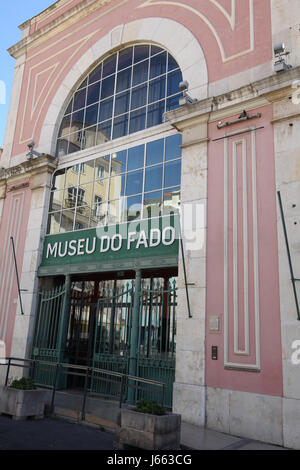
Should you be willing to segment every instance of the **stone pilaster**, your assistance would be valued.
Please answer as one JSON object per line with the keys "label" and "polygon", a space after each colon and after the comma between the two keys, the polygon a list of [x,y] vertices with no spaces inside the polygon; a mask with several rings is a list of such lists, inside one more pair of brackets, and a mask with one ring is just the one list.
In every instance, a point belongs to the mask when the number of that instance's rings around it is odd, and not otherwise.
{"label": "stone pilaster", "polygon": [[181,210],[181,228],[184,250],[184,255],[190,307],[190,313],[188,310],[183,261],[180,250],[179,257],[179,273],[176,348],[176,373],[173,397],[173,411],[181,414],[182,420],[197,425],[205,425],[205,307],[206,285],[206,218],[207,196],[207,148],[208,144],[207,127],[209,115],[204,109],[197,117],[189,117],[198,105],[182,107],[179,111],[172,113],[172,123],[182,134],[183,141],[182,148]]}
{"label": "stone pilaster", "polygon": [[[20,280],[21,288],[25,290],[22,294],[22,300],[24,315],[21,314],[19,304],[16,314],[13,337],[11,356],[20,357],[28,357],[32,338],[36,311],[38,283],[37,272],[41,256],[47,221],[47,217],[50,193],[51,178],[56,165],[54,158],[45,155],[33,161],[33,165],[30,172],[31,206],[27,226],[22,270],[20,273]],[[20,370],[15,369],[16,375],[20,375]]]}
{"label": "stone pilaster", "polygon": [[[289,87],[270,95],[270,100],[273,101],[274,113],[273,123],[274,129],[276,176],[276,190],[280,191],[293,269],[295,278],[300,279],[300,156],[299,134],[300,130],[300,104],[296,93],[297,89]],[[300,392],[299,388],[300,372],[300,364],[296,363],[292,355],[300,349],[295,346],[295,341],[300,341],[300,322],[297,318],[296,304],[292,285],[286,244],[280,212],[278,203],[277,219],[280,298],[282,345],[283,389],[283,403],[282,407],[283,419],[283,442],[285,446],[300,449],[300,440],[299,433],[293,431],[298,427],[300,412]],[[300,282],[296,282],[297,299],[300,306]]]}

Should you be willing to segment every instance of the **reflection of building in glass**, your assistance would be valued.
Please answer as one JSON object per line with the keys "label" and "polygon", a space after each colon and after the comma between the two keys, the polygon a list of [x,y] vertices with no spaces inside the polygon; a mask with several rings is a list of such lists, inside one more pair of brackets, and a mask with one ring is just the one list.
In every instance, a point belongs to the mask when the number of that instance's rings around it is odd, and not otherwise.
{"label": "reflection of building in glass", "polygon": [[180,134],[171,136],[104,156],[83,162],[56,172],[54,176],[49,213],[48,234],[75,230],[104,225],[167,215],[171,212],[178,212],[180,196],[181,152],[180,148],[181,138]]}
{"label": "reflection of building in glass", "polygon": [[61,137],[59,145],[59,155],[64,155],[67,153],[73,153],[85,148],[91,147],[95,145],[99,145],[109,140],[106,133],[100,128],[97,132],[97,127],[93,127],[82,130],[77,130],[81,128],[81,124],[77,122],[72,121],[72,127],[70,127],[70,122],[65,122],[64,120],[63,125],[67,125],[61,129]]}

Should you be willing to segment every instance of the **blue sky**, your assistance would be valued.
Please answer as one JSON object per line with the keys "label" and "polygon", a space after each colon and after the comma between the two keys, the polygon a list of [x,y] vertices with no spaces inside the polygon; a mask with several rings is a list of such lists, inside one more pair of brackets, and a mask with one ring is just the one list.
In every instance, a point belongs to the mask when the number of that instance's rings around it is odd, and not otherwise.
{"label": "blue sky", "polygon": [[[12,85],[15,61],[9,54],[7,51],[8,48],[20,40],[21,32],[18,28],[18,26],[28,19],[31,18],[42,11],[55,2],[55,0],[14,0],[9,2],[5,2],[5,6],[2,5],[0,24],[0,146],[2,146],[3,142],[7,116]],[[5,84],[5,97],[3,92],[4,90],[3,84]]]}

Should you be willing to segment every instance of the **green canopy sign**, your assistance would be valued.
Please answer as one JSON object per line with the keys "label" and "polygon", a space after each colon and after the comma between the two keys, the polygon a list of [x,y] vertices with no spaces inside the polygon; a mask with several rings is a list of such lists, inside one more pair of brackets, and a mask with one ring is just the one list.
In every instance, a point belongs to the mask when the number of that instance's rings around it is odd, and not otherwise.
{"label": "green canopy sign", "polygon": [[113,226],[101,227],[78,231],[45,236],[45,238],[41,268],[59,266],[74,265],[86,263],[100,263],[117,261],[129,259],[136,259],[158,257],[173,256],[178,254],[179,224],[179,216],[167,216],[158,218],[126,223]]}

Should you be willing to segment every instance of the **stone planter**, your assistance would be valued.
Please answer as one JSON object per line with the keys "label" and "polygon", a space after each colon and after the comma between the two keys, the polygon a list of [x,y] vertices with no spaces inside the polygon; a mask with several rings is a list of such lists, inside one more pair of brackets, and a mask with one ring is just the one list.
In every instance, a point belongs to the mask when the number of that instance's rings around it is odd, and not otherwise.
{"label": "stone planter", "polygon": [[15,420],[23,420],[33,416],[36,419],[41,419],[44,417],[45,397],[45,391],[41,390],[20,390],[9,387],[1,386],[0,389],[0,414],[5,414],[12,415]]}
{"label": "stone planter", "polygon": [[178,414],[170,413],[160,416],[138,412],[134,411],[134,407],[121,408],[119,420],[118,439],[118,445],[120,449],[124,449],[128,446],[148,450],[173,450],[180,449],[181,416]]}

